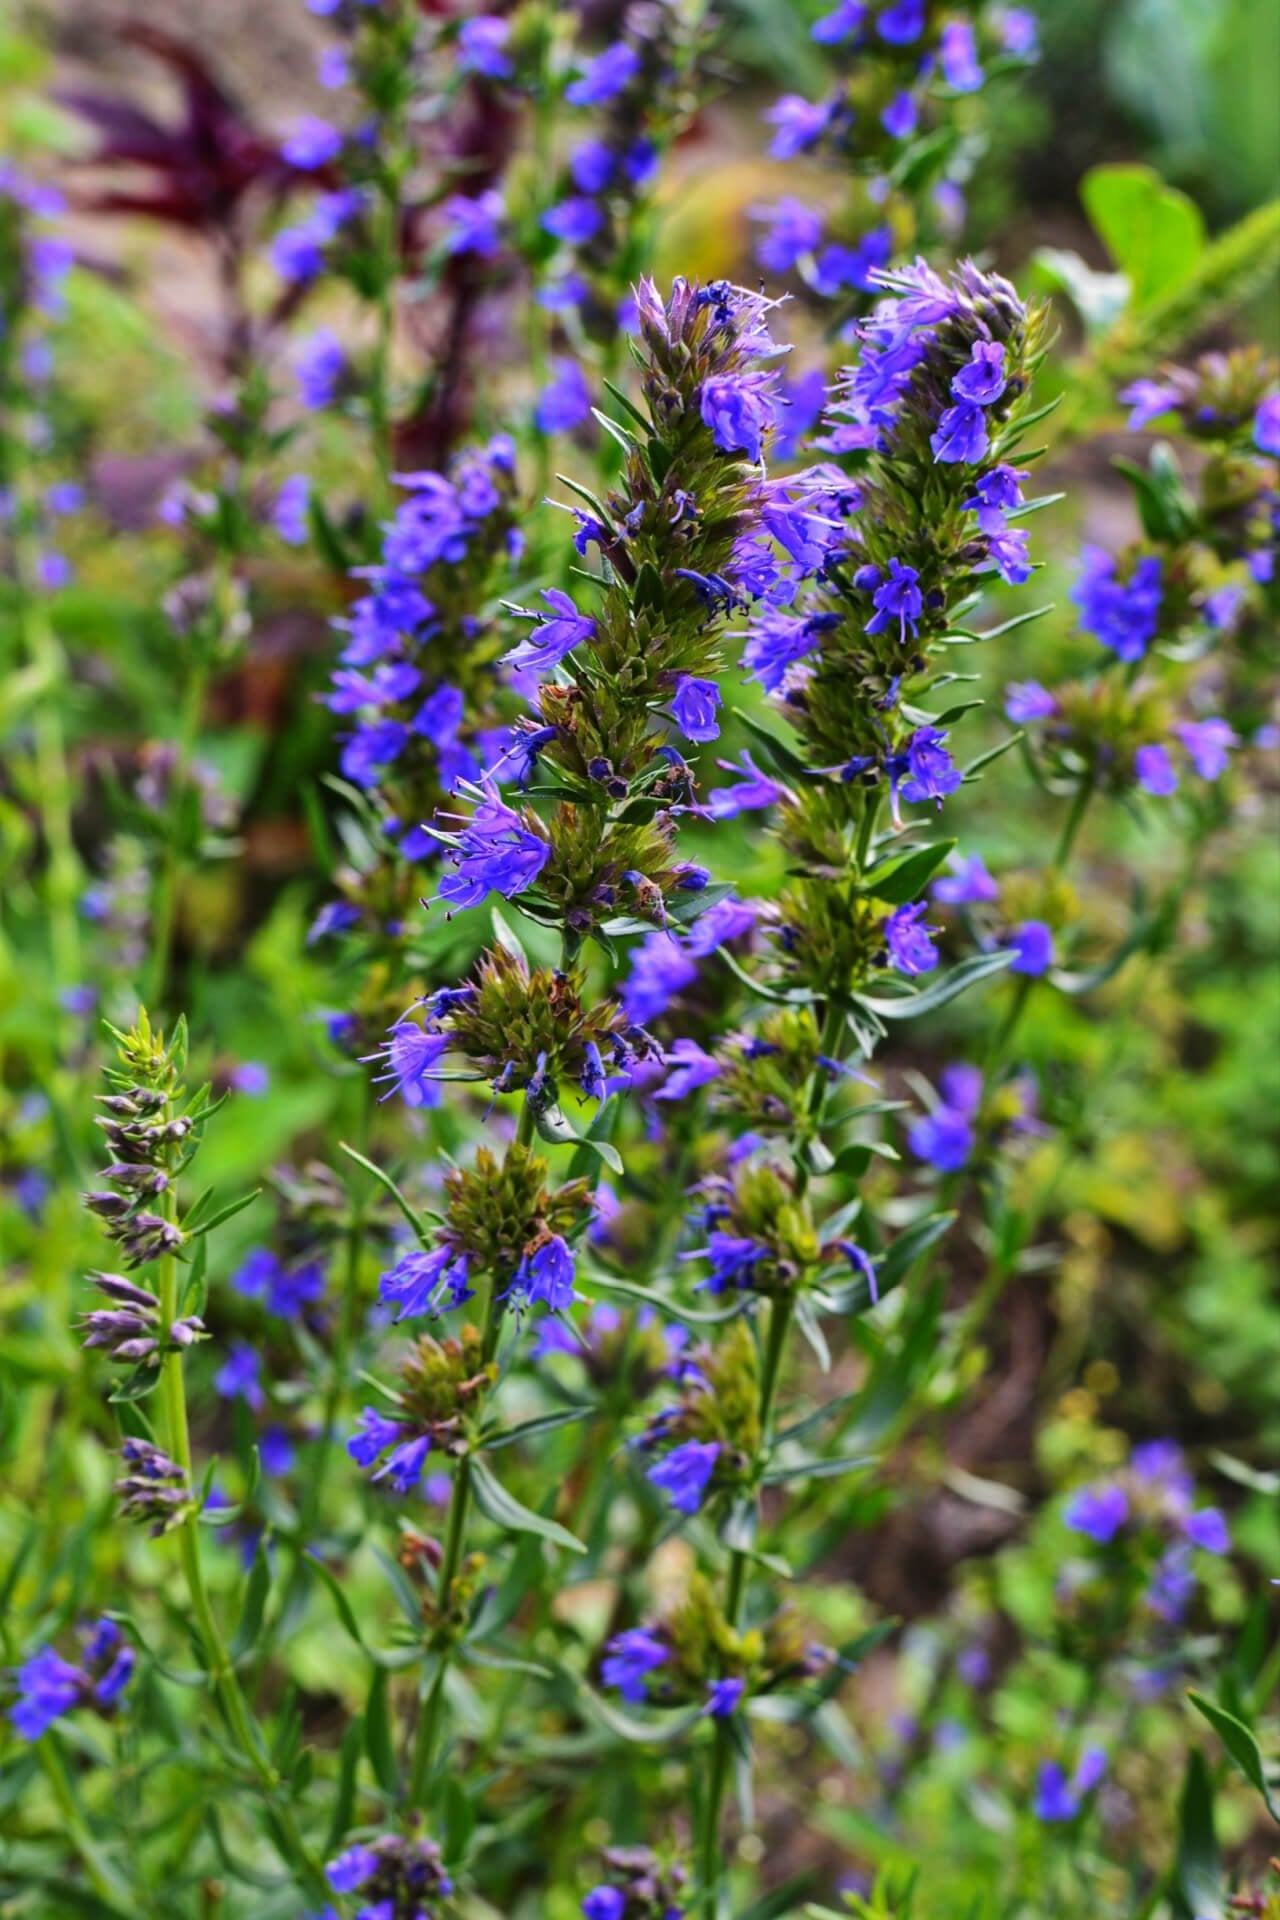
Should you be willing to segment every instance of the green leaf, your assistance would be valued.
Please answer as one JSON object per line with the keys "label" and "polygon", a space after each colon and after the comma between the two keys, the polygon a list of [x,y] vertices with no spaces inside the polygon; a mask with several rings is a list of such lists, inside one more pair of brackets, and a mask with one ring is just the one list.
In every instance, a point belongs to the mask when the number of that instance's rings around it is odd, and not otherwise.
{"label": "green leaf", "polygon": [[934,873],[942,864],[957,844],[956,840],[947,840],[898,854],[878,863],[864,876],[857,889],[859,894],[880,899],[892,905],[907,904],[918,897]]}
{"label": "green leaf", "polygon": [[264,1536],[258,1542],[246,1585],[245,1597],[237,1629],[230,1648],[232,1659],[238,1661],[256,1645],[271,1584],[271,1569]]}
{"label": "green leaf", "polygon": [[748,731],[761,748],[766,768],[788,779],[798,782],[808,777],[808,771],[804,761],[796,751],[772,729],[765,726],[754,716],[738,707],[731,710],[735,719]]}
{"label": "green leaf", "polygon": [[670,1299],[662,1293],[638,1283],[603,1274],[592,1274],[592,1284],[607,1291],[621,1294],[657,1308],[664,1314],[684,1324],[695,1326],[718,1325],[738,1317],[745,1309],[741,1300],[726,1308],[715,1310],[690,1309]]}
{"label": "green leaf", "polygon": [[398,1775],[388,1702],[388,1684],[386,1672],[379,1668],[373,1673],[365,1714],[365,1746],[376,1779],[384,1792],[395,1795],[398,1791]]}
{"label": "green leaf", "polygon": [[1161,441],[1150,451],[1148,467],[1144,468],[1124,457],[1114,459],[1112,465],[1127,478],[1132,488],[1144,530],[1153,541],[1179,544],[1191,537],[1197,526],[1197,515],[1194,502],[1184,486],[1181,473],[1172,450]]}
{"label": "green leaf", "polygon": [[520,962],[527,964],[527,956],[522,942],[516,932],[495,905],[490,908],[491,923],[495,942],[510,956]]}
{"label": "green leaf", "polygon": [[621,1155],[608,1139],[579,1134],[558,1107],[541,1110],[536,1117],[536,1128],[540,1137],[553,1145],[574,1146],[580,1150],[586,1148],[593,1152],[615,1173],[621,1175],[624,1170]]}
{"label": "green leaf", "polygon": [[480,1436],[480,1444],[488,1451],[497,1450],[534,1436],[590,1417],[597,1410],[594,1404],[578,1405],[529,1418],[511,1427]]}
{"label": "green leaf", "polygon": [[368,1158],[345,1142],[339,1142],[340,1150],[369,1174],[390,1194],[423,1248],[430,1248],[431,1239],[419,1213],[411,1206],[392,1177]]}
{"label": "green leaf", "polygon": [[508,1532],[534,1534],[556,1545],[576,1553],[585,1554],[587,1550],[583,1543],[557,1523],[521,1505],[495,1478],[482,1460],[472,1457],[470,1465],[470,1477],[477,1504],[493,1523]]}
{"label": "green leaf", "polygon": [[1152,168],[1135,164],[1112,164],[1091,168],[1081,184],[1081,200],[1094,228],[1130,284],[1130,308],[1139,312],[1186,280],[1196,266],[1205,248],[1205,223],[1197,206],[1186,195],[1166,185]]}
{"label": "green leaf", "polygon": [[597,422],[616,442],[628,456],[637,451],[635,440],[620,424],[614,421],[598,409],[592,407],[592,413]]}
{"label": "green leaf", "polygon": [[1213,1788],[1203,1755],[1196,1749],[1189,1755],[1178,1809],[1178,1843],[1171,1891],[1183,1920],[1201,1920],[1220,1914],[1221,1870],[1214,1825]]}
{"label": "green leaf", "polygon": [[769,1486],[804,1478],[828,1478],[874,1466],[877,1460],[876,1455],[855,1455],[825,1458],[821,1456],[802,1456],[797,1460],[766,1470],[762,1483]]}
{"label": "green leaf", "polygon": [[190,1229],[184,1229],[188,1241],[207,1234],[248,1207],[261,1194],[262,1188],[256,1188],[249,1193],[223,1207],[209,1219]]}
{"label": "green leaf", "polygon": [[942,1007],[973,985],[1006,969],[1014,957],[1012,950],[1002,950],[998,952],[973,956],[948,970],[923,990],[894,997],[859,995],[859,999],[883,1020],[906,1021],[921,1017]]}
{"label": "green leaf", "polygon": [[356,1715],[350,1720],[342,1736],[339,1757],[339,1774],[323,1856],[327,1858],[338,1851],[352,1822],[354,1812],[359,1761],[364,1743],[364,1725],[362,1716]]}
{"label": "green leaf", "polygon": [[1260,1794],[1272,1818],[1280,1822],[1280,1808],[1266,1777],[1262,1755],[1257,1740],[1249,1727],[1213,1702],[1190,1690],[1188,1697],[1191,1703],[1211,1725],[1238,1769]]}

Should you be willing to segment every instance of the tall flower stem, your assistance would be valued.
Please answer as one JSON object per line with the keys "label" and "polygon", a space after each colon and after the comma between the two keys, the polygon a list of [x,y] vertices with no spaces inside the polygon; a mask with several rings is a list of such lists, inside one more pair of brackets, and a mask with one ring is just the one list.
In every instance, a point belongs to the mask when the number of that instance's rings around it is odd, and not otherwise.
{"label": "tall flower stem", "polygon": [[[252,1716],[215,1617],[206,1587],[200,1553],[198,1513],[190,1510],[177,1528],[177,1544],[192,1611],[210,1676],[234,1741],[269,1803],[277,1846],[283,1859],[311,1894],[324,1893],[327,1887],[320,1869],[307,1850],[288,1802],[281,1795],[282,1780],[269,1758]],[[161,1361],[159,1389],[166,1449],[191,1484],[192,1456],[181,1351],[170,1345]],[[179,1315],[179,1279],[177,1258],[170,1254],[161,1260],[159,1271],[160,1323],[167,1329]],[[176,1223],[176,1200],[172,1184],[160,1198],[163,1216],[172,1223]]]}
{"label": "tall flower stem", "polygon": [[209,663],[202,650],[192,666],[186,682],[172,768],[169,800],[151,936],[151,960],[144,998],[147,1005],[162,1008],[168,984],[182,862],[182,800],[184,784],[194,757],[208,685]]}
{"label": "tall flower stem", "polygon": [[[444,1693],[455,1642],[450,1634],[439,1648],[436,1668],[428,1694],[422,1704],[416,1724],[407,1801],[410,1813],[421,1810],[426,1800],[431,1770],[443,1720]],[[437,1585],[438,1611],[446,1616],[465,1549],[472,1493],[471,1454],[460,1460],[454,1482]],[[491,1364],[497,1351],[505,1309],[506,1294],[501,1277],[495,1273],[491,1280],[484,1320],[480,1361],[482,1370]],[[531,1102],[523,1103],[517,1131],[517,1143],[526,1148],[533,1142],[535,1114]]]}
{"label": "tall flower stem", "polygon": [[58,1807],[67,1840],[80,1859],[94,1891],[115,1910],[127,1908],[137,1897],[135,1891],[125,1883],[89,1831],[73,1790],[56,1735],[51,1731],[44,1733],[37,1746],[42,1767]]}

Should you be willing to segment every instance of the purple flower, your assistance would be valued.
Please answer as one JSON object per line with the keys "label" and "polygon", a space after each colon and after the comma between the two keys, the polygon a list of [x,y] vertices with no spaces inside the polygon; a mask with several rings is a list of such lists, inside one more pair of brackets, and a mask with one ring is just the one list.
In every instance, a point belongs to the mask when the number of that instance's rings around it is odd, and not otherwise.
{"label": "purple flower", "polygon": [[988,567],[994,566],[1008,585],[1021,585],[1030,579],[1033,571],[1029,556],[1029,533],[1024,529],[1003,529],[987,535]]}
{"label": "purple flower", "polygon": [[347,49],[336,44],[322,49],[317,57],[316,70],[318,84],[327,90],[340,90],[349,84],[351,77],[351,65]]}
{"label": "purple flower", "polygon": [[474,197],[458,194],[450,196],[443,204],[441,211],[446,223],[443,242],[446,253],[450,255],[473,253],[482,258],[493,257],[501,248],[501,228],[505,215],[505,208],[500,191],[491,188]]}
{"label": "purple flower", "polygon": [[998,535],[1005,530],[1005,515],[1024,504],[1020,483],[1027,478],[1026,472],[1014,468],[1006,463],[999,463],[975,479],[973,494],[963,504],[964,508],[975,511],[980,529],[985,533]]}
{"label": "purple flower", "polygon": [[989,442],[986,420],[980,405],[963,402],[945,410],[930,441],[936,462],[950,464],[975,463],[985,456]]}
{"label": "purple flower", "polygon": [[707,796],[706,810],[713,819],[732,818],[744,811],[767,808],[786,797],[786,790],[756,767],[749,752],[744,750],[738,763],[723,761],[716,762],[726,771],[743,774],[741,782],[733,787],[712,789]]}
{"label": "purple flower", "polygon": [[918,585],[919,571],[895,558],[888,562],[888,578],[873,589],[872,598],[876,611],[867,624],[866,631],[871,634],[886,630],[896,621],[899,627],[899,640],[905,644],[909,633],[912,640],[916,637],[919,618],[923,611],[923,597]]}
{"label": "purple flower", "polygon": [[629,973],[620,990],[620,1000],[629,1020],[636,1025],[644,1026],[661,1015],[674,997],[696,978],[697,968],[693,961],[668,933],[656,929],[646,937],[632,955]]}
{"label": "purple flower", "polygon": [[830,109],[825,103],[811,103],[802,96],[788,93],[780,97],[763,117],[776,129],[768,151],[773,158],[789,159],[808,151],[817,144],[826,130],[830,119]]}
{"label": "purple flower", "polygon": [[717,714],[722,699],[716,682],[687,675],[680,675],[671,704],[672,717],[686,738],[700,744],[719,738],[720,729]]}
{"label": "purple flower", "polygon": [[569,163],[570,174],[576,187],[584,194],[598,194],[608,186],[617,163],[617,157],[614,151],[605,141],[593,138],[583,141],[572,150]]}
{"label": "purple flower", "polygon": [[558,589],[546,589],[541,596],[551,607],[554,618],[540,622],[529,637],[503,655],[504,663],[517,670],[549,671],[560,663],[575,647],[591,638],[595,631],[595,619],[581,615],[569,595]]}
{"label": "purple flower", "polygon": [[422,1434],[405,1441],[395,1447],[372,1477],[376,1481],[386,1478],[395,1490],[401,1493],[411,1492],[418,1484],[432,1444],[430,1435]]}
{"label": "purple flower", "polygon": [[721,1450],[719,1444],[688,1441],[674,1449],[650,1468],[646,1476],[650,1482],[666,1493],[673,1508],[677,1511],[688,1515],[698,1511]]}
{"label": "purple flower", "polygon": [[729,1718],[736,1711],[745,1690],[745,1680],[735,1677],[727,1677],[708,1683],[707,1702],[703,1709],[704,1715],[720,1719]]}
{"label": "purple flower", "polygon": [[603,105],[617,96],[639,72],[640,58],[637,50],[626,42],[617,42],[603,52],[590,63],[582,76],[566,89],[565,99],[572,105],[583,106]]}
{"label": "purple flower", "polygon": [[618,1688],[625,1702],[634,1705],[643,1704],[646,1698],[646,1676],[666,1663],[669,1651],[662,1643],[642,1628],[626,1630],[608,1643],[601,1667],[601,1676],[605,1685]]}
{"label": "purple flower", "polygon": [[66,1662],[50,1646],[43,1647],[16,1671],[17,1696],[9,1710],[10,1720],[16,1734],[29,1741],[38,1740],[58,1717],[78,1703],[84,1678],[79,1669]]}
{"label": "purple flower", "polygon": [[260,1382],[261,1358],[257,1351],[245,1341],[237,1340],[231,1344],[227,1359],[215,1375],[213,1383],[215,1391],[224,1399],[241,1399],[253,1410],[260,1410],[264,1404],[264,1396]]}
{"label": "purple flower", "polygon": [[810,615],[789,613],[766,605],[752,620],[743,654],[743,665],[767,692],[778,692],[790,668],[809,656],[818,648],[824,628],[838,621],[839,615]]}
{"label": "purple flower", "polygon": [[1008,7],[999,12],[996,22],[1003,50],[1018,58],[1033,59],[1038,51],[1038,23],[1035,15],[1026,9],[1018,7]]}
{"label": "purple flower", "polygon": [[881,123],[885,131],[894,139],[907,139],[916,131],[919,117],[919,103],[911,91],[902,91],[893,98],[881,113]]}
{"label": "purple flower", "polygon": [[1108,1545],[1124,1526],[1129,1516],[1128,1498],[1119,1485],[1105,1483],[1080,1489],[1068,1500],[1063,1516],[1065,1524],[1073,1531],[1082,1533],[1100,1545]]}
{"label": "purple flower", "polygon": [[310,533],[309,511],[310,483],[307,475],[300,473],[288,476],[281,484],[272,507],[272,523],[280,538],[290,545],[299,546],[306,544]]}
{"label": "purple flower", "polygon": [[408,729],[401,721],[383,720],[358,729],[345,743],[340,762],[343,775],[361,788],[370,789],[376,786],[385,768],[397,759],[408,739]]}
{"label": "purple flower", "polygon": [[447,1308],[456,1308],[475,1296],[469,1285],[469,1264],[467,1254],[458,1255],[452,1245],[447,1244],[429,1251],[414,1249],[408,1252],[379,1281],[378,1300],[396,1308],[395,1320],[429,1314],[434,1315]]}
{"label": "purple flower", "polygon": [[966,1165],[972,1153],[975,1141],[974,1129],[963,1113],[944,1106],[912,1123],[908,1136],[908,1145],[913,1155],[944,1173],[957,1172]]}
{"label": "purple flower", "polygon": [[345,1893],[359,1890],[377,1871],[380,1863],[378,1855],[369,1848],[357,1845],[352,1847],[326,1865],[325,1872],[330,1885],[336,1893]]}
{"label": "purple flower", "polygon": [[387,1448],[399,1442],[404,1432],[402,1423],[383,1414],[373,1406],[365,1406],[357,1419],[355,1431],[348,1441],[347,1450],[350,1457],[361,1467],[370,1467]]}
{"label": "purple flower", "polygon": [[1138,380],[1119,392],[1118,398],[1131,408],[1126,425],[1130,431],[1140,430],[1162,415],[1181,407],[1183,395],[1177,386],[1144,378]]}
{"label": "purple flower", "polygon": [[948,737],[946,732],[935,727],[926,726],[916,730],[908,741],[904,758],[907,775],[900,788],[902,797],[912,804],[934,799],[940,806],[943,798],[961,787],[963,775],[955,766],[943,744]]}
{"label": "purple flower", "polygon": [[579,363],[567,357],[558,357],[553,362],[553,377],[539,395],[534,417],[539,430],[545,434],[570,431],[590,417],[592,404],[591,391]]}
{"label": "purple flower", "polygon": [[795,458],[805,437],[821,416],[827,393],[826,376],[822,368],[816,366],[792,381],[783,380],[775,396],[774,402],[778,425],[772,451],[776,461],[785,462]]}
{"label": "purple flower", "polygon": [[1140,746],[1135,752],[1134,763],[1137,782],[1146,792],[1156,797],[1169,797],[1178,787],[1178,777],[1167,749],[1164,745],[1157,743]]}
{"label": "purple flower", "polygon": [[624,1920],[627,1902],[625,1894],[619,1889],[604,1884],[588,1893],[583,1901],[581,1910],[584,1920]]}
{"label": "purple flower", "polygon": [[939,56],[945,80],[955,91],[963,93],[977,91],[982,87],[984,78],[977,56],[972,25],[965,21],[951,21],[943,29],[939,44]]}
{"label": "purple flower", "polygon": [[1078,1810],[1079,1802],[1071,1790],[1065,1772],[1055,1761],[1044,1761],[1037,1771],[1033,1807],[1036,1818],[1044,1822],[1062,1822],[1071,1820]]}
{"label": "purple flower", "polygon": [[347,363],[344,349],[334,333],[329,328],[319,328],[307,336],[300,344],[293,363],[300,398],[304,407],[310,410],[320,410],[330,405],[346,370]]}
{"label": "purple flower", "polygon": [[1084,551],[1082,569],[1071,596],[1080,611],[1081,627],[1092,633],[1123,662],[1130,663],[1141,658],[1156,635],[1162,598],[1161,559],[1153,554],[1140,560],[1125,583],[1116,578],[1116,558],[1103,549],[1088,546]]}
{"label": "purple flower", "polygon": [[941,904],[952,905],[989,903],[998,899],[998,888],[980,855],[968,856],[953,854],[950,861],[951,871],[934,882],[932,889],[933,898]]}
{"label": "purple flower", "polygon": [[510,33],[510,21],[495,15],[477,15],[465,21],[458,33],[459,71],[479,74],[489,79],[502,80],[511,78],[515,68],[505,52]]}
{"label": "purple flower", "polygon": [[336,159],[342,148],[343,135],[330,124],[314,116],[306,116],[299,121],[291,135],[281,145],[281,156],[292,166],[302,171],[313,171],[323,168]]}
{"label": "purple flower", "polygon": [[771,272],[783,275],[793,271],[802,257],[814,253],[821,242],[823,223],[821,214],[798,199],[788,196],[774,205],[752,208],[752,218],[769,222],[769,230],[758,245],[757,254],[761,265]]}
{"label": "purple flower", "polygon": [[697,918],[685,939],[685,950],[693,957],[705,957],[730,940],[740,937],[754,928],[758,910],[750,903],[725,895]]}
{"label": "purple flower", "polygon": [[863,0],[841,0],[834,11],[821,17],[811,28],[811,37],[821,44],[833,44],[846,39],[861,31],[866,21],[867,7]]}
{"label": "purple flower", "polygon": [[548,232],[568,245],[583,246],[598,234],[604,222],[603,212],[596,202],[584,196],[575,196],[549,209],[542,217],[541,226]]}
{"label": "purple flower", "polygon": [[228,1078],[228,1084],[236,1091],[250,1097],[257,1097],[266,1092],[270,1083],[270,1075],[265,1065],[259,1062],[244,1062],[232,1070]]}
{"label": "purple flower", "polygon": [[1005,944],[1012,949],[1014,956],[1009,968],[1010,972],[1031,977],[1039,977],[1046,973],[1054,961],[1054,945],[1052,931],[1046,923],[1032,919],[1013,929]]}
{"label": "purple flower", "polygon": [[1227,1553],[1230,1547],[1230,1535],[1225,1521],[1220,1511],[1212,1506],[1188,1513],[1182,1521],[1182,1529],[1187,1539],[1195,1546],[1212,1554],[1221,1555]]}
{"label": "purple flower", "polygon": [[522,1260],[514,1284],[522,1289],[529,1303],[544,1305],[550,1312],[564,1312],[572,1305],[574,1298],[575,1259],[571,1249],[561,1236],[553,1235],[539,1246],[532,1256]]}
{"label": "purple flower", "polygon": [[1238,737],[1225,720],[1212,718],[1202,722],[1189,722],[1177,727],[1176,733],[1191,760],[1196,773],[1202,780],[1211,781],[1218,779],[1227,767],[1230,748],[1238,744]]}
{"label": "purple flower", "polygon": [[762,456],[763,435],[773,420],[773,407],[766,393],[756,384],[748,384],[749,377],[723,375],[710,378],[701,388],[700,406],[702,419],[711,430],[715,446],[726,452],[743,451],[751,462],[759,462]]}
{"label": "purple flower", "polygon": [[1055,697],[1038,682],[1011,683],[1006,690],[1005,714],[1014,724],[1026,724],[1052,717],[1058,708]]}
{"label": "purple flower", "polygon": [[896,0],[877,18],[876,29],[881,39],[891,45],[908,45],[918,39],[923,31],[925,22],[925,0]]}
{"label": "purple flower", "polygon": [[398,1092],[407,1107],[417,1109],[437,1105],[441,1096],[433,1074],[448,1045],[448,1036],[442,1033],[426,1030],[413,1021],[403,1019],[389,1029],[387,1040],[377,1053],[366,1058],[368,1062],[384,1062],[389,1070],[375,1077],[375,1084],[391,1082],[383,1100]]}
{"label": "purple flower", "polygon": [[690,1038],[677,1039],[666,1060],[673,1068],[664,1084],[653,1097],[659,1100],[673,1100],[682,1098],[719,1077],[722,1071],[721,1065]]}
{"label": "purple flower", "polygon": [[502,802],[490,783],[481,783],[481,802],[448,855],[456,864],[456,872],[443,878],[438,895],[455,911],[479,904],[493,890],[509,899],[534,884],[550,856],[550,846],[522,824],[520,816]]}
{"label": "purple flower", "polygon": [[1261,452],[1280,458],[1280,390],[1266,395],[1260,404],[1254,419],[1253,441]]}
{"label": "purple flower", "polygon": [[938,955],[929,936],[935,930],[921,924],[926,909],[923,903],[898,907],[886,920],[884,930],[890,966],[904,974],[912,977],[931,970],[937,965]]}

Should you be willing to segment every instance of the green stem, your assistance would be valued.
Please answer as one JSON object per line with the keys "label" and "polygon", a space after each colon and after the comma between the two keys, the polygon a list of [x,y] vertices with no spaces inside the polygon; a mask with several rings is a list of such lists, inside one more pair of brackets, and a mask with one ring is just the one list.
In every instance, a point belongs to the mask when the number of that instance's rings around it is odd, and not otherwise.
{"label": "green stem", "polygon": [[[452,1605],[452,1592],[464,1555],[472,1492],[471,1457],[468,1453],[460,1461],[454,1482],[437,1585],[437,1609],[440,1625],[437,1668],[419,1714],[415,1731],[407,1806],[412,1814],[426,1805],[431,1770],[443,1719],[444,1696],[448,1673],[456,1644],[449,1618]],[[495,1273],[491,1278],[482,1333],[480,1368],[487,1368],[496,1357],[505,1307],[506,1292],[501,1275]],[[517,1144],[527,1147],[533,1142],[535,1111],[527,1099],[522,1106],[517,1132]]]}
{"label": "green stem", "polygon": [[132,1908],[135,1895],[100,1848],[87,1827],[73,1790],[55,1734],[51,1731],[42,1736],[37,1747],[42,1766],[61,1814],[66,1837],[83,1864],[94,1891],[108,1904],[126,1909]]}
{"label": "green stem", "polygon": [[170,959],[181,871],[183,817],[185,810],[185,786],[195,750],[209,677],[209,664],[203,648],[192,665],[185,688],[170,783],[161,867],[157,887],[151,939],[151,962],[144,997],[147,1005],[157,1011],[162,1008],[168,983]]}
{"label": "green stem", "polygon": [[[176,1531],[179,1554],[196,1627],[211,1680],[236,1744],[268,1799],[282,1859],[298,1873],[310,1893],[327,1893],[327,1886],[318,1864],[309,1856],[289,1804],[279,1796],[282,1783],[258,1733],[212,1609],[201,1565],[198,1514],[189,1510]],[[161,1362],[159,1389],[166,1449],[191,1484],[192,1457],[181,1350],[169,1346]],[[167,1329],[178,1316],[178,1262],[171,1254],[159,1263],[160,1326]],[[178,1213],[172,1183],[160,1200],[164,1216],[172,1222]]]}
{"label": "green stem", "polygon": [[1096,788],[1094,773],[1092,767],[1077,785],[1071,808],[1064,823],[1054,858],[1054,866],[1061,870],[1068,864],[1077,836]]}

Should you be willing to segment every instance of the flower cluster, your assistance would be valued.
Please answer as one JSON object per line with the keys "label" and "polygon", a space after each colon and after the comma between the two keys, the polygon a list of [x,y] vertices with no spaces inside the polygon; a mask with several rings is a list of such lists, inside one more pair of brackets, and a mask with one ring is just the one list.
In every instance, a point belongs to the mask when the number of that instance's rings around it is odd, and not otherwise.
{"label": "flower cluster", "polygon": [[[704,33],[697,9],[680,0],[634,0],[623,15],[619,36],[587,61],[565,91],[568,105],[593,112],[589,130],[574,141],[540,225],[555,247],[544,267],[539,299],[564,328],[606,345],[634,322],[634,301],[630,288],[641,266],[638,226],[663,153],[696,107],[697,63]],[[575,360],[565,359],[539,400],[538,422],[545,432],[575,427],[590,415],[590,391]]]}
{"label": "flower cluster", "polygon": [[493,727],[497,653],[490,607],[496,575],[518,557],[521,545],[515,522],[515,456],[512,441],[501,436],[456,456],[446,474],[427,472],[401,477],[406,497],[386,526],[378,564],[356,570],[365,589],[338,624],[347,638],[325,704],[348,725],[340,762],[343,776],[367,796],[370,815],[365,857],[339,874],[343,898],[327,906],[312,932],[318,935],[355,925],[396,937],[417,889],[411,867],[439,851],[429,824],[443,798],[502,753],[502,737]]}
{"label": "flower cluster", "polygon": [[[781,96],[765,115],[773,130],[769,153],[779,161],[826,152],[839,164],[847,192],[834,214],[792,195],[754,210],[767,229],[758,247],[759,264],[773,275],[797,274],[810,296],[860,305],[898,245],[917,237],[912,228],[938,231],[954,242],[966,221],[959,129],[973,114],[961,104],[982,90],[990,71],[1028,63],[1036,58],[1036,22],[1030,11],[1002,6],[928,7],[923,0],[884,0],[884,5],[843,0],[810,29],[834,68],[832,90],[818,102],[793,93]],[[904,191],[901,179],[910,170],[915,192]],[[930,186],[927,196],[920,192],[920,173]]]}
{"label": "flower cluster", "polygon": [[441,1904],[453,1890],[452,1880],[442,1867],[440,1847],[426,1839],[384,1835],[368,1843],[357,1843],[326,1864],[325,1872],[330,1888],[339,1895],[358,1894],[357,1920],[437,1920],[443,1911]]}
{"label": "flower cluster", "polygon": [[825,498],[846,520],[839,566],[823,559],[784,615],[772,604],[753,620],[744,657],[803,743],[777,755],[780,830],[794,860],[810,877],[784,892],[773,933],[783,967],[800,982],[861,982],[877,963],[909,976],[933,970],[937,957],[921,905],[907,898],[886,915],[876,910],[873,885],[846,892],[852,839],[884,794],[896,824],[903,804],[939,809],[963,779],[952,755],[949,715],[922,708],[920,700],[952,679],[929,658],[933,648],[968,640],[959,611],[989,569],[1016,583],[1027,578],[1026,534],[1008,524],[1023,506],[1018,469],[1012,465],[1041,339],[1042,316],[1027,311],[1007,283],[965,264],[945,283],[921,263],[904,274],[879,276],[889,295],[859,328],[861,354],[831,411],[827,449],[857,462],[856,479],[841,492],[825,476]]}
{"label": "flower cluster", "polygon": [[8,1714],[14,1730],[23,1740],[36,1741],[63,1715],[86,1706],[109,1718],[117,1709],[134,1672],[137,1657],[115,1621],[105,1617],[83,1632],[80,1662],[72,1665],[47,1644],[36,1652],[13,1675],[16,1692]]}
{"label": "flower cluster", "polygon": [[624,1630],[606,1645],[600,1678],[630,1705],[699,1705],[710,1718],[728,1719],[738,1710],[744,1698],[772,1692],[798,1680],[827,1672],[832,1658],[825,1649],[807,1644],[794,1617],[785,1611],[774,1614],[762,1628],[736,1629],[726,1620],[704,1575],[693,1575],[685,1598],[663,1617],[647,1625]]}

